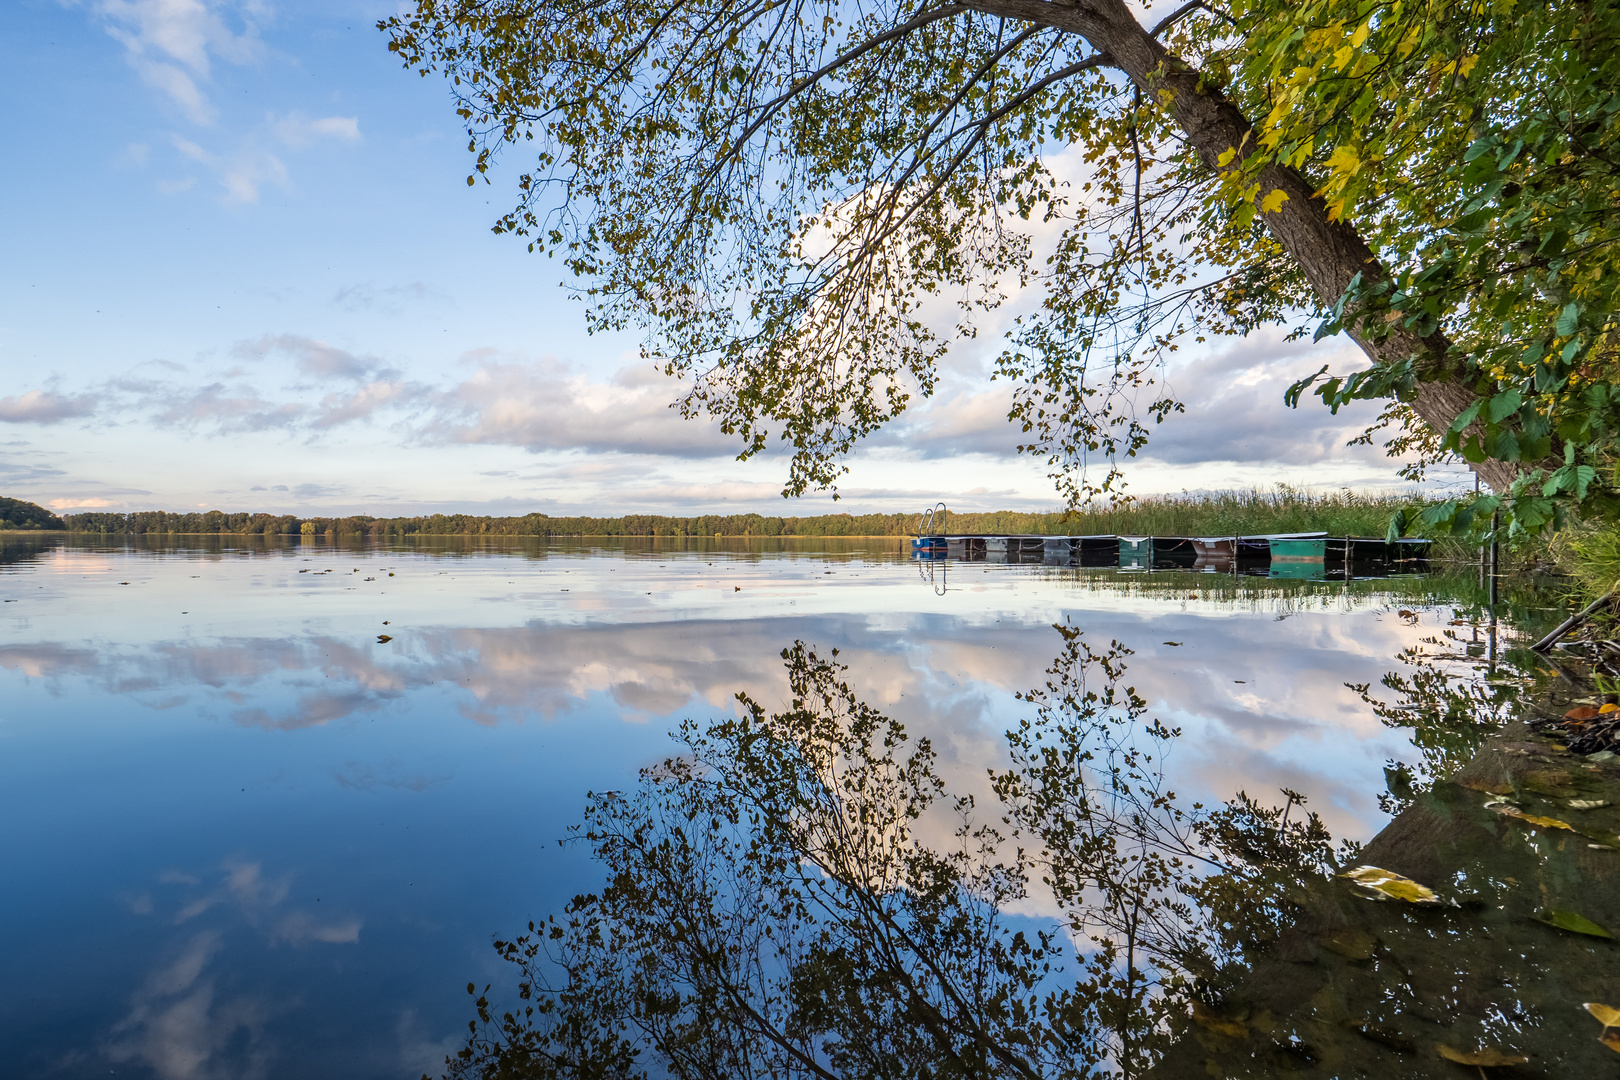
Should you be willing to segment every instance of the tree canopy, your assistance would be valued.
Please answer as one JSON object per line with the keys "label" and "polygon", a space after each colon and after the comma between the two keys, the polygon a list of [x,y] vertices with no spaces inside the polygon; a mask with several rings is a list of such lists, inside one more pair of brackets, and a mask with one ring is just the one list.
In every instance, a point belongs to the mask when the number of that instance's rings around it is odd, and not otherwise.
{"label": "tree canopy", "polygon": [[62,519],[49,510],[31,502],[0,496],[0,529],[13,530],[61,530],[67,528]]}
{"label": "tree canopy", "polygon": [[526,150],[513,206],[494,227],[561,256],[587,293],[594,327],[642,326],[649,354],[685,383],[682,410],[716,417],[748,457],[780,442],[793,452],[785,494],[835,486],[851,447],[936,388],[939,359],[986,324],[987,313],[1016,301],[1018,316],[996,366],[1012,382],[1020,449],[1045,457],[1070,505],[1119,490],[1119,461],[1143,449],[1153,423],[1180,408],[1158,376],[1165,355],[1190,341],[1272,325],[1354,338],[1370,365],[1315,385],[1332,409],[1356,398],[1384,399],[1393,452],[1462,456],[1495,490],[1473,507],[1455,501],[1427,514],[1431,524],[1465,525],[1475,512],[1505,509],[1514,528],[1542,528],[1573,503],[1609,510],[1614,477],[1614,253],[1620,16],[1611,0],[1537,6],[1506,0],[1244,0],[1182,3],[1145,26],[1122,0],[417,0],[414,10],[379,23],[407,67],[447,75],[474,154],[473,184],[508,149]]}

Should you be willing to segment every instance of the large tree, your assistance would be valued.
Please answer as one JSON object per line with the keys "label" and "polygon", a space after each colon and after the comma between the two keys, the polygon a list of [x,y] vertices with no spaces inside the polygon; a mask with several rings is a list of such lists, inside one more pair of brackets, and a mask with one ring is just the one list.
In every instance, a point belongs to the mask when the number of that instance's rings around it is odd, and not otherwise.
{"label": "large tree", "polygon": [[974,335],[986,312],[1017,296],[1021,313],[997,367],[1016,384],[1013,416],[1072,502],[1117,487],[1117,460],[1142,448],[1151,420],[1179,408],[1155,378],[1164,354],[1194,336],[1243,333],[1270,322],[1350,334],[1371,364],[1317,387],[1332,408],[1354,397],[1384,398],[1396,448],[1463,455],[1528,527],[1550,521],[1558,503],[1606,492],[1612,446],[1616,201],[1620,188],[1620,15],[1609,0],[1539,6],[1504,0],[1357,0],[1189,2],[1145,21],[1119,0],[420,0],[415,12],[380,23],[407,66],[448,75],[482,175],[504,147],[532,144],[538,162],[519,177],[517,204],[495,227],[556,252],[586,284],[594,325],[646,327],[649,352],[688,383],[682,409],[715,416],[751,456],[781,439],[794,450],[787,492],[834,485],[850,447],[935,387],[937,362],[954,341]]}

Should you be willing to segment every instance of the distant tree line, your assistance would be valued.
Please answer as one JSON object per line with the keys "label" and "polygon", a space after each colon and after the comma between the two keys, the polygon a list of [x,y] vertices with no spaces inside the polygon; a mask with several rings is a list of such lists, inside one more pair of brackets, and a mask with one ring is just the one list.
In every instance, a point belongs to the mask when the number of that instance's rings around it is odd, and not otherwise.
{"label": "distant tree line", "polygon": [[[329,536],[391,538],[418,536],[644,537],[880,537],[912,534],[921,522],[920,513],[771,516],[756,513],[683,517],[654,515],[592,516],[552,516],[540,513],[508,517],[454,514],[383,518],[366,515],[311,517],[257,513],[139,511],[130,513],[86,512],[58,517],[31,503],[0,499],[0,528],[61,529],[80,534],[137,535]],[[1094,506],[1073,514],[1005,511],[956,513],[932,522],[931,531],[975,534],[1214,535],[1322,530],[1338,535],[1382,536],[1395,514],[1407,515],[1431,501],[1396,493],[1315,492],[1278,485],[1272,491],[1252,490],[1142,498],[1125,503]]]}
{"label": "distant tree line", "polygon": [[[126,514],[94,512],[67,515],[55,526],[72,532],[111,535],[175,534],[279,535],[329,535],[391,537],[451,535],[472,536],[712,537],[717,536],[902,536],[917,529],[919,513],[771,517],[754,513],[684,517],[649,515],[555,517],[538,512],[514,518],[460,514],[381,518],[364,515],[304,518],[257,513],[139,511]],[[954,515],[952,527],[987,532],[1028,532],[1061,531],[1062,515],[998,512]]]}

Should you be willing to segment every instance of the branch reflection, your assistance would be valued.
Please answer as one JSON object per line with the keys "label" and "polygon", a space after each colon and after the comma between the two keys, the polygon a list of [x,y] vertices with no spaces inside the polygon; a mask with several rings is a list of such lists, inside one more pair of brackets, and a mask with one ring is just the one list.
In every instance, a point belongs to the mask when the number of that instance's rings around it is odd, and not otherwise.
{"label": "branch reflection", "polygon": [[[516,1002],[469,984],[477,1012],[466,1047],[447,1063],[450,1076],[930,1077],[1445,1075],[1462,1058],[1483,1066],[1523,1059],[1557,1071],[1604,1067],[1609,1051],[1580,1001],[1620,999],[1607,944],[1559,913],[1620,929],[1620,900],[1611,886],[1615,823],[1592,793],[1616,787],[1615,777],[1577,761],[1549,769],[1555,750],[1514,729],[1436,742],[1427,785],[1408,794],[1394,823],[1364,848],[1336,841],[1296,791],[1270,801],[1240,792],[1216,807],[1186,803],[1168,785],[1161,762],[1180,732],[1155,720],[1126,680],[1128,648],[1093,648],[1079,629],[1062,625],[1061,650],[1008,740],[1009,762],[990,776],[995,806],[947,790],[933,746],[861,700],[837,659],[800,642],[783,652],[793,703],[777,714],[743,694],[740,718],[681,727],[686,753],[645,771],[634,790],[594,794],[577,836],[603,864],[605,886],[497,949],[518,971]],[[1432,889],[1433,903],[1395,901],[1342,876],[1355,863],[1372,863]],[[1400,686],[1438,707],[1455,685],[1411,678]],[[1578,827],[1543,815],[1548,800],[1590,807]],[[1452,713],[1435,710],[1424,725],[1438,732]]]}

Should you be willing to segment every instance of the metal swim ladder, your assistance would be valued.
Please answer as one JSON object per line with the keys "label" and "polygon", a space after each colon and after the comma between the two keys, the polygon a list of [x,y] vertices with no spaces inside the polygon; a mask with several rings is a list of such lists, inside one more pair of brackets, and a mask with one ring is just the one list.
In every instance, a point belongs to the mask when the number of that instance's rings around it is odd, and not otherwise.
{"label": "metal swim ladder", "polygon": [[944,532],[948,519],[948,510],[944,502],[940,501],[923,513],[918,529],[918,537],[938,535],[932,531],[937,516],[939,522],[940,535]]}

